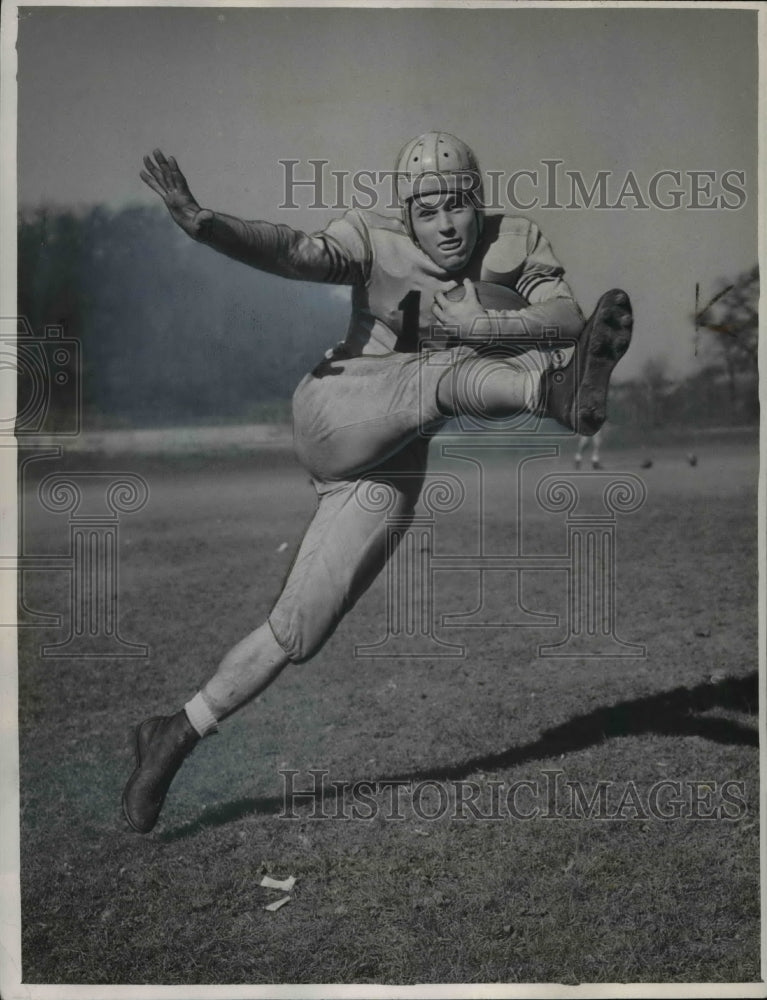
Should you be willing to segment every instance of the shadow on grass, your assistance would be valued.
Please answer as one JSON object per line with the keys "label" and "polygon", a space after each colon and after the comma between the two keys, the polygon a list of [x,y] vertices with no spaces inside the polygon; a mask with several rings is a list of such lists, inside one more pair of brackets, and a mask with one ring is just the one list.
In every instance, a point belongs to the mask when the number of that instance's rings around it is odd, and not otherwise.
{"label": "shadow on grass", "polygon": [[[724,744],[758,747],[758,734],[755,728],[728,719],[702,715],[714,709],[723,709],[756,715],[758,703],[758,674],[754,672],[740,678],[727,678],[715,684],[705,683],[692,688],[680,687],[654,695],[622,702],[578,716],[560,725],[544,731],[538,739],[497,753],[474,757],[453,765],[436,766],[393,776],[365,779],[382,786],[392,782],[430,780],[461,780],[479,772],[496,771],[598,745],[608,738],[649,734],[669,736],[697,736]],[[272,815],[284,809],[282,796],[245,798],[206,810],[195,822],[161,834],[158,839],[172,841],[192,836],[206,828],[222,825],[255,813]],[[336,796],[336,790],[331,786],[324,790],[320,789],[313,796],[317,801],[324,796]],[[312,800],[308,794],[301,800],[307,804]]]}

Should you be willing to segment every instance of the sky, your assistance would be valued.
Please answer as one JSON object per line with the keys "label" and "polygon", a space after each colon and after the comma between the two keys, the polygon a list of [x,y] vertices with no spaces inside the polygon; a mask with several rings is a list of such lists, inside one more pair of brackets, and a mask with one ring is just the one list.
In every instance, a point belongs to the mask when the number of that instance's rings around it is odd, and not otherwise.
{"label": "sky", "polygon": [[[339,210],[309,208],[309,192],[296,192],[297,210],[284,208],[284,159],[300,160],[296,175],[307,176],[309,159],[327,159],[327,170],[391,170],[397,151],[409,137],[433,128],[454,132],[474,147],[484,171],[538,171],[538,183],[522,177],[516,190],[521,200],[538,202],[524,212],[549,238],[585,311],[589,312],[602,292],[618,285],[630,293],[636,312],[635,341],[620,370],[622,379],[636,375],[650,358],[661,358],[679,375],[694,366],[692,314],[696,281],[704,299],[757,260],[757,11],[730,9],[477,8],[363,9],[229,8],[21,7],[18,40],[18,194],[21,205],[149,204],[157,199],[138,177],[142,154],[158,146],[177,157],[200,204],[247,218],[261,218],[311,231],[321,229]],[[607,204],[614,204],[630,171],[647,208],[628,195],[622,208],[546,207],[545,160],[561,160],[557,203],[567,206],[571,194],[564,171],[578,172],[588,187],[607,170]],[[650,199],[651,179],[664,169],[681,172],[682,207],[666,211]],[[696,209],[691,170],[714,173],[697,202],[716,206]],[[676,185],[666,176],[657,201]],[[738,192],[728,194],[722,186],[728,176]],[[722,195],[736,208],[721,207]]]}

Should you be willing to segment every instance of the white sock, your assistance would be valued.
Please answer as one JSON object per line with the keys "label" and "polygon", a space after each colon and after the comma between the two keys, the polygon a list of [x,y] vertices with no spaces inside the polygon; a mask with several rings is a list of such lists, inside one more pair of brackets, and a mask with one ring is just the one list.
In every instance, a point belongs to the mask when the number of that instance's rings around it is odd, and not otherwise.
{"label": "white sock", "polygon": [[564,347],[555,347],[548,352],[548,367],[552,370],[557,370],[567,367],[573,359],[575,353],[575,349],[574,345],[568,345]]}
{"label": "white sock", "polygon": [[192,726],[201,738],[218,731],[218,721],[200,691],[183,707],[185,712]]}

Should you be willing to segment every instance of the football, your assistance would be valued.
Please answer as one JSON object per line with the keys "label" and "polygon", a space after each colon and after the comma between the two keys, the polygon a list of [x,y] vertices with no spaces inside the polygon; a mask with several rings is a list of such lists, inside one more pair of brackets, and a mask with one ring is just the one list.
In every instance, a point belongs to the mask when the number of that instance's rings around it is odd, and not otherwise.
{"label": "football", "polygon": [[[486,309],[499,310],[518,310],[527,307],[530,303],[521,295],[512,289],[502,285],[485,281],[478,281],[474,284],[480,304]],[[446,299],[453,301],[460,301],[465,296],[465,288],[461,285],[446,293]]]}

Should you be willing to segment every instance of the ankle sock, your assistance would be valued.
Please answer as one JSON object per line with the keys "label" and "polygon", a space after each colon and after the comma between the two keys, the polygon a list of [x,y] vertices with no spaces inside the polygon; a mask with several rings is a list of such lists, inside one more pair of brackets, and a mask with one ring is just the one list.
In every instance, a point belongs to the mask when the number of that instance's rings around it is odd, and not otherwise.
{"label": "ankle sock", "polygon": [[218,731],[218,722],[201,692],[198,692],[189,702],[184,705],[184,710],[191,725],[197,732],[201,738]]}
{"label": "ankle sock", "polygon": [[572,344],[561,347],[554,347],[549,351],[548,364],[551,370],[560,370],[568,366],[574,358],[575,348]]}

